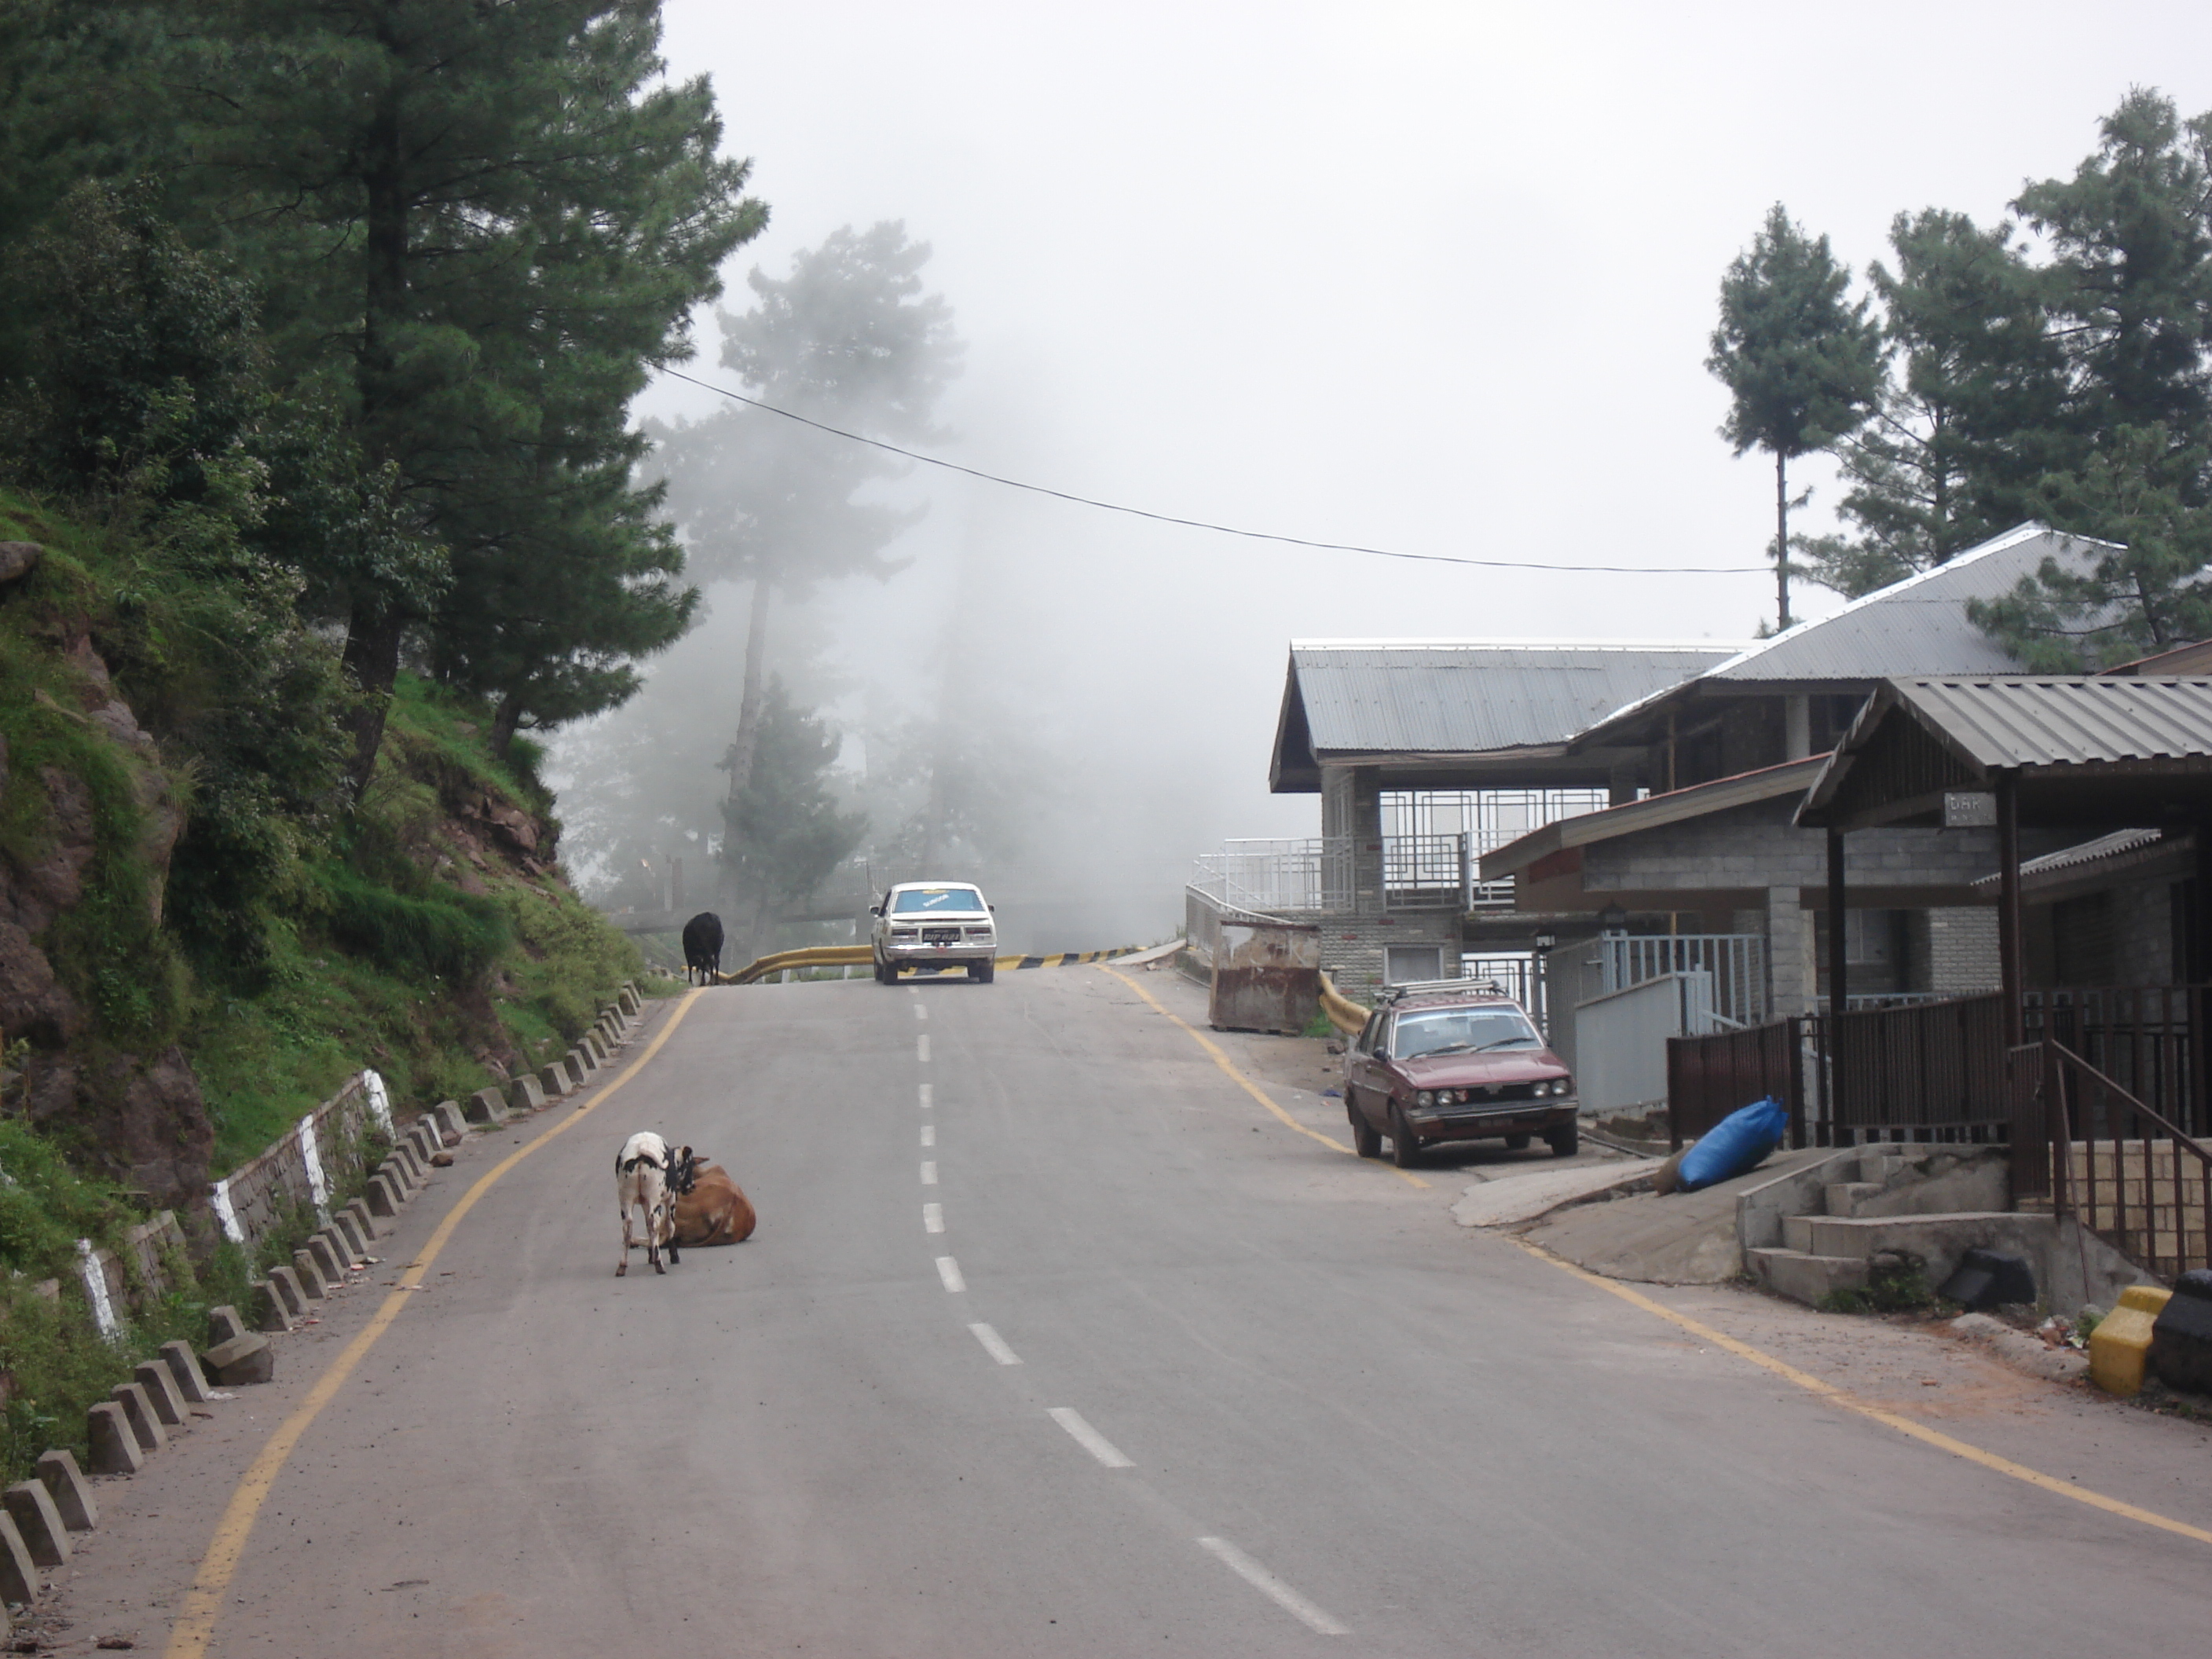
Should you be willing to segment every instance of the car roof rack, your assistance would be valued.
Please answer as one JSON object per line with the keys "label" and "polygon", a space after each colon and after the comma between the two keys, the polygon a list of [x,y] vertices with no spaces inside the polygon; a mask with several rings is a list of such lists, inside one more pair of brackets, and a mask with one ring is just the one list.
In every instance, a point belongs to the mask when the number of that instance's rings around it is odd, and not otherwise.
{"label": "car roof rack", "polygon": [[1492,995],[1504,997],[1507,994],[1499,982],[1492,979],[1460,978],[1400,983],[1382,988],[1376,997],[1377,1006],[1387,1006],[1411,995],[1452,993]]}

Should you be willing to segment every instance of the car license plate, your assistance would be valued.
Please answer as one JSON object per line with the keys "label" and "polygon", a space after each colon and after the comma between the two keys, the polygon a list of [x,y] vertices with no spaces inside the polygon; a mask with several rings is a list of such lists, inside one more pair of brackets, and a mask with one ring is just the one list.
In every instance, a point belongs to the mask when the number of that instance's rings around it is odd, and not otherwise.
{"label": "car license plate", "polygon": [[959,930],[956,928],[925,928],[921,936],[925,943],[942,945],[957,942],[960,937]]}

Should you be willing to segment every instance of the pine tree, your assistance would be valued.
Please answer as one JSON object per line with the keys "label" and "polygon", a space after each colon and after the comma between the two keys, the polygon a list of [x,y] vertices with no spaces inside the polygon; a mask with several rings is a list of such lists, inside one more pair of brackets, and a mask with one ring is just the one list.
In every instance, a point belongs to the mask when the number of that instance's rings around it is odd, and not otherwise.
{"label": "pine tree", "polygon": [[1792,459],[1827,447],[1861,424],[1873,405],[1881,374],[1881,341],[1864,301],[1847,301],[1850,271],[1834,260],[1826,236],[1809,240],[1778,203],[1750,247],[1730,264],[1721,286],[1719,325],[1712,336],[1707,368],[1729,388],[1733,405],[1721,431],[1739,456],[1755,447],[1773,455],[1776,471],[1776,562],[1778,628],[1790,627],[1788,465]]}
{"label": "pine tree", "polygon": [[[751,587],[747,647],[735,733],[723,762],[732,802],[746,789],[761,728],[769,609],[778,593],[802,599],[819,582],[859,574],[885,579],[898,568],[884,552],[921,514],[855,498],[866,485],[902,474],[904,466],[882,453],[742,406],[658,434],[671,507],[687,536],[695,571],[703,579],[747,580]],[[961,351],[946,301],[921,289],[929,246],[908,240],[902,223],[882,222],[860,234],[846,227],[794,259],[790,276],[774,280],[757,270],[748,277],[757,303],[743,317],[721,313],[722,362],[769,404],[869,436],[911,444],[941,435],[933,424],[936,401],[957,369]],[[738,842],[725,840],[726,861],[738,857]]]}
{"label": "pine tree", "polygon": [[1856,533],[1796,541],[1812,580],[1853,597],[1946,562],[1954,554],[2031,515],[2035,482],[2068,458],[2065,361],[2043,304],[2046,282],[2014,245],[2008,224],[1984,232],[1963,215],[1933,209],[1895,217],[1890,232],[1896,267],[1873,264],[1869,277],[1881,301],[1889,369],[1872,421],[1835,446],[1846,486],[1838,512]]}
{"label": "pine tree", "polygon": [[659,85],[659,6],[646,0],[521,0],[493,7],[425,0],[232,0],[210,6],[217,44],[202,69],[197,142],[211,198],[207,209],[265,274],[271,331],[293,374],[331,381],[371,468],[388,465],[425,529],[450,551],[453,580],[440,602],[363,569],[343,588],[347,665],[366,695],[356,725],[355,786],[365,781],[380,741],[384,703],[410,634],[450,681],[498,699],[503,732],[531,718],[563,719],[629,692],[628,659],[665,644],[688,618],[674,550],[625,476],[637,450],[623,411],[651,369],[686,355],[689,312],[718,291],[716,267],[765,222],[764,209],[741,196],[750,164],[716,158],[720,127],[706,82]]}
{"label": "pine tree", "polygon": [[803,902],[859,844],[868,826],[865,815],[840,809],[826,776],[840,753],[841,738],[820,717],[793,708],[779,679],[771,678],[763,694],[753,765],[744,785],[726,804],[726,861],[738,901],[750,910],[750,922],[740,936],[749,954],[764,950],[770,928],[787,907]]}

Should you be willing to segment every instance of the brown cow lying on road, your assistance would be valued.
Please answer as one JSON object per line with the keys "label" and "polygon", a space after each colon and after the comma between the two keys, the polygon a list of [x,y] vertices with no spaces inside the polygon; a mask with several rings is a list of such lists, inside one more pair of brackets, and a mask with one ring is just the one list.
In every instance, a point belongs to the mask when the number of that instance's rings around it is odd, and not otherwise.
{"label": "brown cow lying on road", "polygon": [[688,1185],[680,1189],[673,1207],[673,1242],[682,1247],[732,1244],[749,1239],[757,1224],[755,1211],[742,1190],[718,1164],[701,1163],[690,1172]]}

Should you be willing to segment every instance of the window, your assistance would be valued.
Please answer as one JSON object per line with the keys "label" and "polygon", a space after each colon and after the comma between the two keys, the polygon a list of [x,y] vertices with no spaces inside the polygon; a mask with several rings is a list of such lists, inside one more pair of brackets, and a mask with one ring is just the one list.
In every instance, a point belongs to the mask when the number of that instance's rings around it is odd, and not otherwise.
{"label": "window", "polygon": [[916,914],[980,912],[986,908],[976,889],[964,887],[909,889],[896,895],[893,907],[894,914],[903,915]]}
{"label": "window", "polygon": [[1541,1039],[1519,1009],[1504,1005],[1492,1006],[1405,1012],[1397,1016],[1392,1057],[1401,1060],[1425,1054],[1479,1051],[1502,1048],[1541,1046]]}

